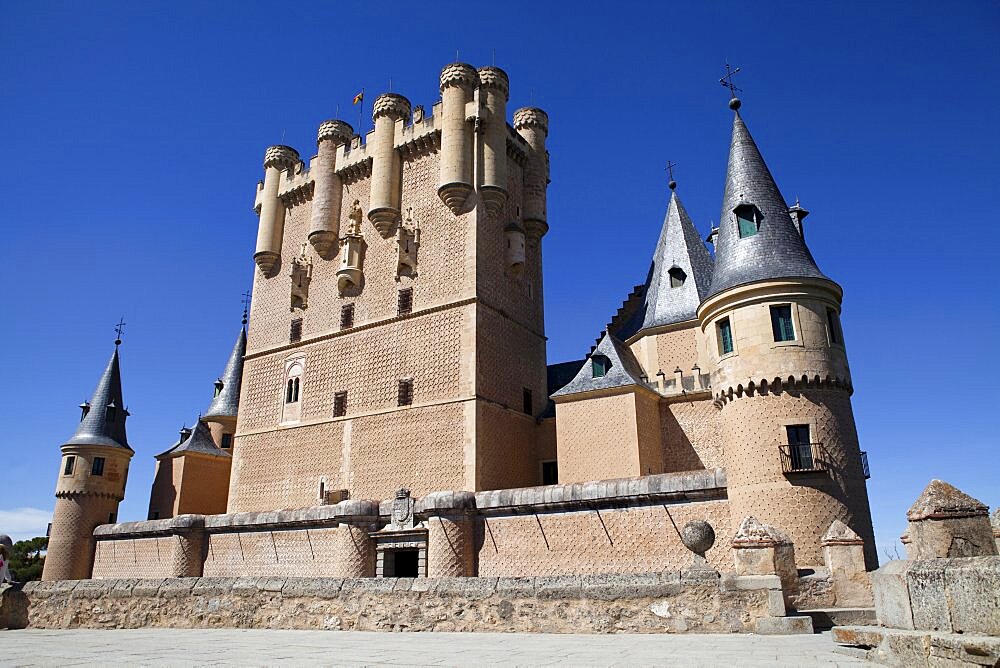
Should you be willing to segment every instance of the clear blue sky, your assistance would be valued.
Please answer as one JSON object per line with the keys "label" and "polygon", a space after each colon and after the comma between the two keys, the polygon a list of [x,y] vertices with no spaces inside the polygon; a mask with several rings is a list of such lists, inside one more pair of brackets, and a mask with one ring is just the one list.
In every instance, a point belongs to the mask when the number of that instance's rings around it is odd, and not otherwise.
{"label": "clear blue sky", "polygon": [[0,145],[6,156],[0,187],[3,239],[1,357],[0,531],[24,534],[43,530],[52,499],[60,450],[112,349],[113,325],[123,313],[128,323],[122,363],[134,458],[122,519],[144,519],[156,454],[205,408],[239,327],[240,293],[251,285],[256,218],[250,209],[265,147],[283,141],[312,156],[317,125],[337,111],[354,124],[353,94],[364,86],[370,99],[388,87],[427,107],[436,101],[438,69],[456,55],[478,66],[495,61],[511,74],[511,110],[532,100],[551,115],[550,232],[544,241],[546,315],[550,363],[580,357],[648,266],[667,202],[664,162],[677,161],[678,191],[702,232],[718,218],[732,118],[718,79],[726,59],[742,67],[743,113],[785,196],[811,209],[806,237],[822,269],[846,289],[843,320],[856,389],[853,406],[873,475],[869,485],[879,545],[891,545],[904,528],[903,512],[932,477],[942,477],[994,507],[999,502],[996,412],[1000,366],[991,344],[1000,321],[996,289],[1000,74],[1000,5],[994,2],[730,2],[576,4],[556,3],[434,3],[28,2],[0,0]]}

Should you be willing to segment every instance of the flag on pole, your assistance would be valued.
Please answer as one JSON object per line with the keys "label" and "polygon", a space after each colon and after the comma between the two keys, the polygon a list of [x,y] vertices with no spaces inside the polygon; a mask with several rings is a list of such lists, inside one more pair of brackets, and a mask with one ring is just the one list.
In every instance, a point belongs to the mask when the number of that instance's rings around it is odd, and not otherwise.
{"label": "flag on pole", "polygon": [[354,96],[352,104],[356,105],[357,104],[363,101],[364,95],[364,90],[363,90],[359,92]]}

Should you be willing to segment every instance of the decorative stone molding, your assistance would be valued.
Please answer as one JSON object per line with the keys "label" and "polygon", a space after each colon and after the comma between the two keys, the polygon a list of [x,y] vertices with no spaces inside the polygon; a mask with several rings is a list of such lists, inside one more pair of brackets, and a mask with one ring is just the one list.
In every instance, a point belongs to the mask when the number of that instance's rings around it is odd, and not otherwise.
{"label": "decorative stone molding", "polygon": [[420,244],[420,230],[417,224],[413,219],[413,211],[411,206],[407,211],[406,218],[398,228],[396,233],[397,251],[397,265],[396,272],[397,278],[404,275],[415,276],[416,272],[417,255]]}
{"label": "decorative stone molding", "polygon": [[307,244],[303,243],[301,247],[300,255],[292,260],[289,275],[291,281],[290,292],[290,311],[303,310],[308,307],[308,294],[312,276],[313,264],[306,251]]}
{"label": "decorative stone molding", "polygon": [[408,118],[411,114],[411,106],[409,100],[401,95],[393,93],[383,93],[376,98],[373,104],[372,113],[372,117],[373,121],[384,116],[396,121]]}
{"label": "decorative stone molding", "polygon": [[487,66],[478,69],[478,77],[480,86],[486,88],[490,88],[497,91],[502,95],[505,102],[509,99],[509,78],[506,72],[501,68],[494,66]]}
{"label": "decorative stone molding", "polygon": [[990,556],[998,554],[998,547],[990,521],[987,506],[944,481],[933,479],[907,512],[909,542],[907,549],[910,559],[931,559],[936,558]]}
{"label": "decorative stone molding", "polygon": [[715,395],[714,405],[720,408],[734,399],[766,393],[779,394],[790,389],[797,391],[809,389],[841,389],[853,394],[853,388],[850,378],[811,376],[803,375],[797,378],[793,376],[785,378],[776,377],[770,380],[765,378],[757,380],[749,380],[746,385],[740,384],[720,389]]}
{"label": "decorative stone molding", "polygon": [[821,543],[822,546],[840,546],[863,545],[864,541],[856,533],[839,519],[832,523],[822,538]]}
{"label": "decorative stone molding", "polygon": [[452,86],[458,86],[470,89],[475,87],[479,82],[479,76],[475,68],[465,63],[456,62],[446,65],[442,70],[440,76],[440,88],[442,91],[446,88]]}
{"label": "decorative stone molding", "polygon": [[547,135],[549,128],[549,119],[547,113],[541,109],[536,107],[524,107],[515,111],[513,117],[513,124],[514,128],[519,130],[523,128],[536,128],[540,129],[542,133]]}
{"label": "decorative stone molding", "polygon": [[291,169],[301,161],[298,153],[294,148],[284,145],[276,145],[266,148],[263,164],[264,168],[275,167],[283,171]]}
{"label": "decorative stone molding", "polygon": [[354,130],[352,126],[346,122],[341,120],[326,120],[321,123],[318,130],[317,143],[318,144],[324,141],[333,141],[336,145],[347,144],[354,135]]}
{"label": "decorative stone molding", "polygon": [[338,289],[341,294],[352,288],[359,286],[363,278],[364,241],[361,231],[361,227],[363,215],[359,200],[354,200],[349,215],[350,222],[347,227],[347,232],[341,240],[341,263],[337,273]]}
{"label": "decorative stone molding", "polygon": [[928,519],[948,519],[988,515],[988,507],[980,501],[964,493],[948,483],[938,479],[933,479],[923,491],[907,512],[907,519],[912,522]]}

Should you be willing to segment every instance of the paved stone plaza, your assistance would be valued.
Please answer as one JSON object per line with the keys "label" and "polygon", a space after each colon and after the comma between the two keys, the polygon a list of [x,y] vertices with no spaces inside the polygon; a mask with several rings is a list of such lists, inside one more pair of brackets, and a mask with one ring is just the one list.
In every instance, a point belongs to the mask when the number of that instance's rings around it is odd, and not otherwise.
{"label": "paved stone plaza", "polygon": [[829,634],[770,637],[742,635],[570,635],[447,633],[377,633],[277,630],[214,630],[145,629],[141,630],[34,630],[0,631],[0,663],[6,666],[57,665],[342,665],[346,666],[393,665],[471,666],[476,665],[656,665],[701,666],[836,666],[859,665],[865,662],[835,652]]}

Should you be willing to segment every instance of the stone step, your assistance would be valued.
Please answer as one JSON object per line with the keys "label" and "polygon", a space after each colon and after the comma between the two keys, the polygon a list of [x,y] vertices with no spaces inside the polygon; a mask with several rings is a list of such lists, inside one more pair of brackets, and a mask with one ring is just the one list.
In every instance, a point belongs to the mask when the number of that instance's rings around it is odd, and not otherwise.
{"label": "stone step", "polygon": [[824,609],[798,610],[799,614],[811,616],[814,628],[818,630],[827,630],[837,626],[861,626],[876,625],[875,608],[826,608]]}

